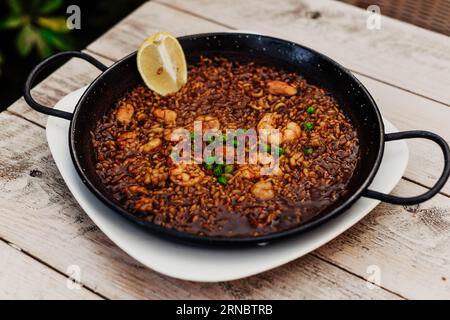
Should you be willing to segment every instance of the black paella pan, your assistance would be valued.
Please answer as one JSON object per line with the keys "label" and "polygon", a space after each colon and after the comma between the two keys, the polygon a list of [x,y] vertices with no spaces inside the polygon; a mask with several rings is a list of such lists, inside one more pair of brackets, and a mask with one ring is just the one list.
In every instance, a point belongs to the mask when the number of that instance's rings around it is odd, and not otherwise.
{"label": "black paella pan", "polygon": [[[450,174],[449,154],[450,150],[444,139],[433,133],[425,131],[407,131],[385,135],[383,122],[376,103],[369,93],[353,75],[338,63],[319,53],[295,43],[267,36],[238,33],[209,33],[186,36],[178,38],[183,49],[188,63],[195,63],[202,56],[224,56],[232,60],[251,61],[279,67],[300,73],[309,83],[322,87],[333,96],[353,123],[359,135],[361,159],[348,186],[348,192],[316,217],[292,229],[255,237],[221,237],[199,236],[161,227],[155,224],[137,219],[134,215],[121,207],[102,183],[95,169],[96,162],[94,149],[90,139],[90,132],[94,130],[97,121],[127,92],[142,81],[136,65],[136,53],[131,54],[108,68],[91,56],[81,52],[63,52],[50,57],[38,65],[30,74],[25,86],[24,96],[28,104],[37,111],[71,121],[69,135],[69,146],[74,165],[84,184],[102,201],[112,209],[151,231],[174,239],[198,243],[232,245],[237,244],[266,242],[300,233],[319,225],[343,212],[361,197],[367,197],[398,205],[409,205],[421,203],[435,196],[445,184]],[[422,195],[404,198],[381,193],[367,189],[380,167],[385,142],[412,138],[421,138],[431,140],[439,145],[444,155],[444,168],[441,176],[433,187]],[[36,78],[42,70],[58,60],[72,57],[81,58],[91,63],[104,72],[94,80],[79,100],[73,114],[43,106],[35,101],[31,95],[31,90]]]}

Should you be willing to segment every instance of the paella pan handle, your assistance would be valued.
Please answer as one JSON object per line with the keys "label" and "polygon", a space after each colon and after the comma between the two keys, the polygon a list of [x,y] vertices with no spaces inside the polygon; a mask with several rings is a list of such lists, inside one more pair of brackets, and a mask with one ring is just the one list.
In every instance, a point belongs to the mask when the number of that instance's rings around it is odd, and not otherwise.
{"label": "paella pan handle", "polygon": [[70,120],[72,119],[72,114],[68,112],[63,111],[47,107],[40,104],[34,100],[31,94],[32,89],[37,76],[45,69],[53,64],[59,60],[64,59],[75,57],[80,58],[87,61],[102,71],[105,71],[109,68],[103,64],[93,57],[89,55],[82,52],[76,51],[68,51],[66,52],[61,52],[49,57],[37,65],[31,72],[26,81],[24,89],[24,98],[30,107],[37,111],[45,114]]}
{"label": "paella pan handle", "polygon": [[416,131],[408,131],[395,133],[385,134],[385,141],[392,141],[404,139],[421,138],[430,140],[439,145],[443,153],[444,159],[444,168],[442,173],[435,185],[426,192],[420,195],[411,197],[399,197],[370,190],[366,190],[364,196],[370,198],[380,200],[389,203],[403,205],[412,205],[421,203],[427,201],[439,192],[445,184],[450,175],[450,164],[449,160],[450,156],[450,148],[443,138],[433,133],[426,131],[414,130]]}

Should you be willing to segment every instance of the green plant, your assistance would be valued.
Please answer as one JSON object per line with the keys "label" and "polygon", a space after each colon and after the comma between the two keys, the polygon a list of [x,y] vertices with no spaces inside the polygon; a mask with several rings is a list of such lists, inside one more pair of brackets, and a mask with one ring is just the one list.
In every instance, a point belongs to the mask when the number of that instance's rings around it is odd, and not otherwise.
{"label": "green plant", "polygon": [[56,50],[68,50],[72,49],[72,41],[67,35],[70,31],[67,27],[66,22],[66,18],[63,16],[54,15],[63,6],[64,0],[8,0],[8,7],[9,11],[8,16],[0,21],[0,30],[17,30],[17,34],[15,40],[18,53],[23,57],[30,55],[34,47],[40,57],[44,58],[52,54]]}

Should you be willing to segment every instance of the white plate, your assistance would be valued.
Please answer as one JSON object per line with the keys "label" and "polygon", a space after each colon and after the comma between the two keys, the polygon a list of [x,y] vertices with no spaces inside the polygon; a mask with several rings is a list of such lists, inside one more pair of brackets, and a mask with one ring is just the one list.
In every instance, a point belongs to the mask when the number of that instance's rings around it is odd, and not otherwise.
{"label": "white plate", "polygon": [[[68,142],[69,121],[53,117],[49,117],[46,130],[48,143],[54,159],[61,174],[73,195],[80,205],[94,222],[110,239],[131,256],[146,266],[160,273],[176,278],[193,281],[209,282],[228,281],[246,277],[277,267],[300,257],[312,251],[333,239],[348,229],[365,216],[377,205],[379,201],[363,198],[359,199],[349,210],[319,227],[306,233],[281,241],[262,246],[238,249],[205,248],[193,247],[164,240],[146,232],[118,214],[106,206],[92,194],[82,182],[77,173],[70,157]],[[385,152],[381,166],[370,188],[382,192],[389,193],[396,185],[402,177],[408,161],[408,150],[405,142],[397,141],[386,144]],[[66,111],[72,112],[85,87],[68,95],[58,102],[55,108]],[[385,119],[386,132],[394,132],[398,130]]]}

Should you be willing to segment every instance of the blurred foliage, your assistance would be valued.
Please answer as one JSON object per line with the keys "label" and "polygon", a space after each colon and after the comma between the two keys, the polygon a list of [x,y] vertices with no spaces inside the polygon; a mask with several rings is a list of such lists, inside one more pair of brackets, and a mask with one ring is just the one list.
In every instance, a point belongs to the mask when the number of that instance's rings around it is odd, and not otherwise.
{"label": "blurred foliage", "polygon": [[8,0],[9,15],[0,21],[0,30],[16,30],[15,48],[21,57],[29,56],[33,49],[35,48],[40,58],[44,58],[54,53],[54,50],[69,50],[73,48],[73,41],[65,35],[70,32],[66,24],[66,16],[52,15],[65,4],[63,0],[29,0],[25,1],[17,0]]}
{"label": "blurred foliage", "polygon": [[[120,20],[145,1],[145,0],[49,0],[0,0],[0,111],[20,97],[24,81],[31,69],[44,58],[59,51],[72,50],[80,50],[84,48],[91,42],[112,27]],[[66,12],[68,5],[78,5],[81,10],[81,29],[68,30],[66,22],[68,16]],[[45,77],[59,66],[55,65],[53,70],[49,69],[41,76]]]}

